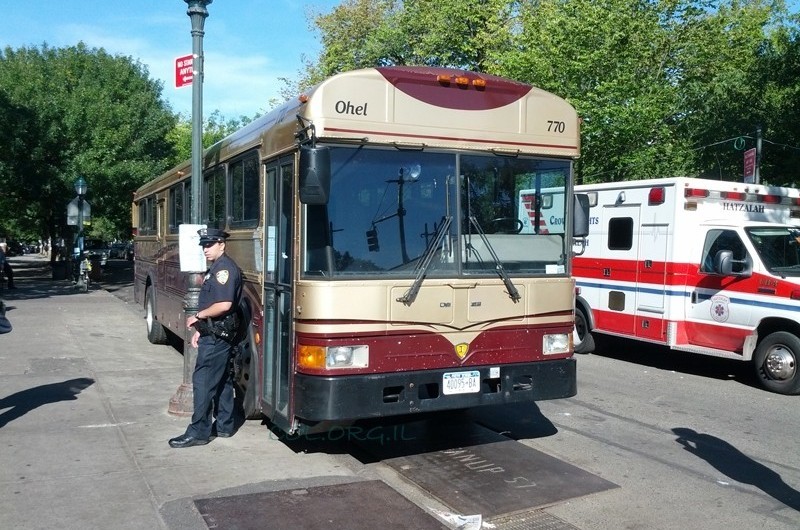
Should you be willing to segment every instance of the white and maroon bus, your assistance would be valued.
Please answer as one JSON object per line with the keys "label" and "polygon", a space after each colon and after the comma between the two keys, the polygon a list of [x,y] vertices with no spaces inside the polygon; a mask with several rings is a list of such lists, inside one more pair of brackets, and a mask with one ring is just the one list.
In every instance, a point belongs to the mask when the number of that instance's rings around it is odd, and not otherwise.
{"label": "white and maroon bus", "polygon": [[[237,365],[237,393],[248,417],[266,416],[274,425],[290,433],[329,422],[568,397],[576,394],[576,370],[572,344],[574,288],[570,257],[573,227],[573,167],[579,152],[579,121],[574,108],[561,98],[528,85],[494,76],[458,70],[422,67],[384,67],[349,72],[334,76],[204,151],[200,213],[204,224],[229,231],[228,252],[244,271],[246,298],[252,317]],[[191,166],[188,161],[136,190],[133,207],[135,238],[135,297],[145,307],[148,336],[152,342],[164,342],[169,331],[183,336],[187,274],[179,272],[178,226],[189,221]],[[556,215],[568,223],[561,231],[522,230],[520,207],[531,220],[539,215],[542,190],[548,190],[548,216]],[[525,189],[525,205],[517,199]]]}

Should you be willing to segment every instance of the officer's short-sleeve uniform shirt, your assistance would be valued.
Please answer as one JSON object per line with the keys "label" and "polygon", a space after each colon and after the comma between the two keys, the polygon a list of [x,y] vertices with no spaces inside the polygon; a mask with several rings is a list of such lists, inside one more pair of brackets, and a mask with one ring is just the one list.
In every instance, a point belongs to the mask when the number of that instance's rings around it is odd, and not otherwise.
{"label": "officer's short-sleeve uniform shirt", "polygon": [[241,272],[235,262],[224,253],[222,256],[215,261],[205,275],[199,296],[198,303],[198,311],[205,309],[217,302],[230,301],[236,306],[240,295],[241,276]]}

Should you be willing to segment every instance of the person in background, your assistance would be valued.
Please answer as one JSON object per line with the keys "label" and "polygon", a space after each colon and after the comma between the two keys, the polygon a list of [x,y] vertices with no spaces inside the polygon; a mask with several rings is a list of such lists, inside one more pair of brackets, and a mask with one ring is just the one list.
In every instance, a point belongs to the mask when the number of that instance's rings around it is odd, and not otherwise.
{"label": "person in background", "polygon": [[9,262],[7,254],[8,250],[8,244],[4,241],[0,243],[0,269],[7,280],[7,284],[9,289],[15,289],[13,273],[13,270]]}
{"label": "person in background", "polygon": [[234,394],[233,383],[229,369],[229,357],[233,346],[232,342],[239,324],[237,314],[242,292],[242,278],[241,271],[235,262],[225,254],[227,233],[218,229],[209,228],[198,231],[205,258],[212,263],[205,275],[199,296],[197,313],[187,317],[186,328],[196,328],[190,343],[199,350],[192,378],[193,386],[193,413],[191,422],[184,434],[169,440],[169,445],[175,449],[208,444],[214,432],[212,421],[215,398],[217,402],[216,425],[216,437],[229,437],[233,435],[235,424]]}

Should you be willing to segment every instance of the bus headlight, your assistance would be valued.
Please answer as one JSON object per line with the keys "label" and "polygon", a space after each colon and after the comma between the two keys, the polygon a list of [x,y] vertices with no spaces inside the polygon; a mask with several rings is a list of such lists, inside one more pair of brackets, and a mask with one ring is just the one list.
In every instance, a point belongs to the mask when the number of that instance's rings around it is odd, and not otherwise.
{"label": "bus headlight", "polygon": [[369,366],[369,347],[365,345],[343,346],[336,346],[328,347],[322,346],[300,345],[298,352],[298,365],[302,368],[325,369],[356,368],[364,368]]}
{"label": "bus headlight", "polygon": [[368,356],[369,350],[368,346],[340,346],[328,348],[326,359],[326,368],[363,368],[368,366]]}
{"label": "bus headlight", "polygon": [[572,350],[572,334],[561,333],[559,334],[548,334],[543,336],[543,355],[563,354],[568,353]]}

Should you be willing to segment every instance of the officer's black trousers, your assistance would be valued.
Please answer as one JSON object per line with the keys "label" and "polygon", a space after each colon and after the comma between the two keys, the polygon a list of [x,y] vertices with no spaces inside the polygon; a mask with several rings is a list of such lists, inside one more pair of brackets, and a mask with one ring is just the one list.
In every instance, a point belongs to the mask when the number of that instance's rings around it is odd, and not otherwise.
{"label": "officer's black trousers", "polygon": [[234,427],[234,397],[233,384],[229,375],[228,362],[231,345],[213,335],[199,337],[197,359],[192,379],[193,385],[193,402],[194,408],[191,423],[185,433],[199,439],[210,439],[212,432],[212,418],[215,398],[217,402],[217,431],[232,434]]}

